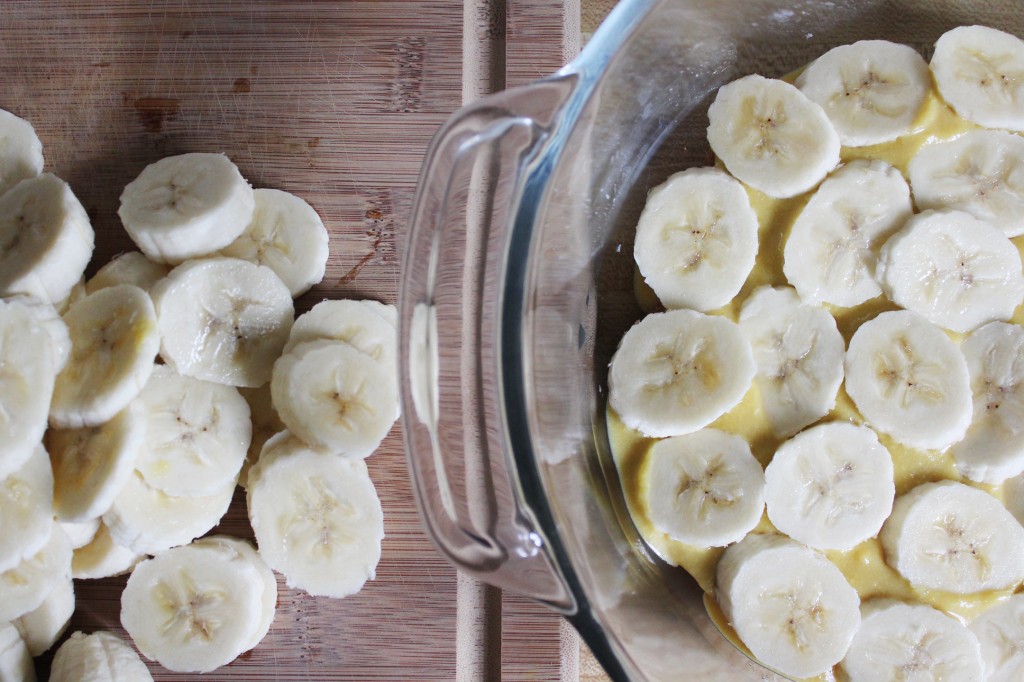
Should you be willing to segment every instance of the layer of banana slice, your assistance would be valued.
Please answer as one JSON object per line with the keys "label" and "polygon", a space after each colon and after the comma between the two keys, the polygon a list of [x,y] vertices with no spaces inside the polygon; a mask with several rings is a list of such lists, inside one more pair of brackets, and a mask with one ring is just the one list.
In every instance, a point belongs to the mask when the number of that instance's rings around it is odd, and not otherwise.
{"label": "layer of banana slice", "polygon": [[144,254],[153,261],[174,264],[215,253],[235,240],[252,220],[255,204],[253,191],[234,164],[224,154],[190,153],[164,158],[147,166],[122,192],[118,214],[128,234]]}
{"label": "layer of banana slice", "polygon": [[12,568],[0,573],[0,622],[11,621],[39,607],[59,582],[69,580],[71,567],[72,549],[68,538],[57,524],[53,524],[51,531],[45,543],[38,552],[24,559]]}
{"label": "layer of banana slice", "polygon": [[686,308],[707,311],[726,305],[738,292],[753,266],[758,248],[758,222],[743,186],[731,176],[716,168],[693,168],[673,175],[650,192],[637,226],[633,257],[645,280],[666,308]]}
{"label": "layer of banana slice", "polygon": [[944,99],[961,117],[985,127],[1020,131],[1024,129],[1024,42],[1015,36],[992,28],[981,26],[961,26],[946,32],[937,40],[930,65],[939,91]]}
{"label": "layer of banana slice", "polygon": [[977,617],[970,625],[970,629],[976,636],[980,644],[981,655],[984,665],[984,680],[991,682],[1016,682],[1024,678],[1024,595],[1017,594],[994,606]]}
{"label": "layer of banana slice", "polygon": [[931,89],[931,76],[928,65],[916,50],[908,46],[881,40],[866,40],[833,48],[810,64],[796,80],[797,87],[808,97],[822,107],[835,128],[843,146],[859,147],[887,142],[912,132],[918,115]]}
{"label": "layer of banana slice", "polygon": [[37,176],[42,172],[44,164],[42,145],[31,123],[5,110],[0,109],[0,195],[13,187],[22,180]]}
{"label": "layer of banana slice", "polygon": [[257,387],[269,380],[274,360],[280,355],[294,320],[294,309],[290,293],[277,275],[268,268],[233,258],[210,258],[187,262],[177,267],[151,290],[158,317],[161,342],[161,356],[167,364],[183,375],[234,386]]}
{"label": "layer of banana slice", "polygon": [[243,488],[247,488],[248,473],[251,467],[258,461],[259,455],[265,443],[274,435],[286,429],[284,425],[273,406],[270,385],[269,383],[261,387],[240,389],[241,394],[249,405],[252,425],[252,435],[245,459],[239,472],[238,482]]}
{"label": "layer of banana slice", "polygon": [[77,550],[91,543],[99,529],[101,521],[98,517],[86,521],[73,523],[69,522],[57,521],[68,537],[73,549]]}
{"label": "layer of banana slice", "polygon": [[344,342],[387,368],[395,368],[397,383],[397,337],[394,319],[396,315],[394,306],[387,306],[376,301],[368,300],[337,299],[322,301],[296,319],[282,353],[289,353],[297,346],[306,342],[331,340]]}
{"label": "layer of banana slice", "polygon": [[640,474],[640,479],[648,514],[655,527],[677,541],[698,547],[723,547],[740,540],[759,523],[764,509],[764,472],[743,438],[708,427],[691,434],[664,439],[651,446]]}
{"label": "layer of banana slice", "polygon": [[809,303],[827,303],[839,306],[853,306],[880,295],[882,290],[875,278],[878,251],[885,240],[905,223],[912,213],[910,189],[900,171],[881,161],[854,160],[840,167],[821,184],[794,222],[784,248],[784,273],[788,282],[794,286],[803,300]]}
{"label": "layer of banana slice", "polygon": [[167,265],[149,260],[145,255],[137,251],[121,253],[101,268],[85,284],[85,291],[90,294],[101,289],[122,284],[131,284],[140,288],[147,292],[161,279],[168,274],[171,268]]}
{"label": "layer of banana slice", "polygon": [[967,627],[953,617],[924,604],[908,604],[891,600],[879,600],[863,604],[861,625],[841,666],[850,682],[904,682],[908,680],[944,680],[962,682],[979,682],[990,678],[984,677],[981,652],[977,638]]}
{"label": "layer of banana slice", "polygon": [[708,137],[712,150],[735,178],[771,197],[782,198],[794,196],[812,188],[839,164],[840,141],[838,134],[822,108],[793,86],[783,81],[751,75],[733,81],[721,87],[708,111],[709,122]]}
{"label": "layer of banana slice", "polygon": [[374,578],[384,535],[383,516],[380,502],[364,461],[312,450],[286,430],[268,441],[257,465],[250,470],[247,500],[249,516],[256,537],[260,555],[271,567],[284,575],[288,585],[318,596],[344,597],[359,591],[368,579]]}
{"label": "layer of banana slice", "polygon": [[144,554],[130,550],[117,544],[111,536],[106,524],[101,523],[94,537],[87,545],[74,550],[71,568],[72,577],[76,579],[98,579],[117,576],[127,573],[142,560],[148,557]]}
{"label": "layer of banana slice", "polygon": [[329,253],[328,232],[317,212],[303,199],[287,192],[273,189],[254,189],[255,210],[251,221],[242,233],[229,245],[220,252],[224,256],[238,258],[268,267],[276,273],[290,290],[293,297],[298,297],[323,280]]}
{"label": "layer of banana slice", "polygon": [[51,667],[50,682],[152,682],[152,677],[147,667],[131,647],[113,633],[106,631],[98,631],[87,635],[79,631],[72,634],[55,653]]}
{"label": "layer of banana slice", "polygon": [[35,682],[36,678],[34,664],[27,647],[14,625],[6,622],[0,622],[0,680],[16,682]]}
{"label": "layer of banana slice", "polygon": [[947,480],[920,485],[897,499],[879,537],[885,550],[885,560],[914,586],[962,594],[1014,588],[1024,580],[1024,564],[1019,560],[1024,554],[1024,529],[996,499],[984,491],[953,481]]}
{"label": "layer of banana slice", "polygon": [[944,332],[913,312],[894,311],[880,314],[860,327],[850,340],[845,371],[846,390],[865,419],[876,429],[911,447],[942,450],[961,439],[967,431],[972,415],[972,397],[966,360],[958,348]]}
{"label": "layer of banana slice", "polygon": [[39,606],[33,610],[12,621],[33,657],[38,656],[51,648],[65,632],[75,608],[74,582],[69,578],[57,583]]}
{"label": "layer of banana slice", "polygon": [[797,678],[812,677],[826,672],[843,658],[860,624],[860,598],[836,566],[811,549],[778,535],[752,534],[726,549],[717,567],[717,598],[724,614],[742,641],[761,662],[785,675]]}
{"label": "layer of banana slice", "polygon": [[757,373],[754,380],[761,398],[761,405],[775,435],[783,437],[791,435],[827,414],[835,406],[836,396],[843,377],[845,343],[831,314],[820,307],[802,304],[794,289],[763,287],[754,291],[744,304],[739,317],[740,328],[750,343],[757,366]]}
{"label": "layer of banana slice", "polygon": [[737,324],[725,318],[683,309],[648,315],[627,331],[611,361],[609,372],[609,403],[626,425],[651,437],[665,437],[691,433],[706,426],[737,404],[751,386],[756,370],[752,349]]}

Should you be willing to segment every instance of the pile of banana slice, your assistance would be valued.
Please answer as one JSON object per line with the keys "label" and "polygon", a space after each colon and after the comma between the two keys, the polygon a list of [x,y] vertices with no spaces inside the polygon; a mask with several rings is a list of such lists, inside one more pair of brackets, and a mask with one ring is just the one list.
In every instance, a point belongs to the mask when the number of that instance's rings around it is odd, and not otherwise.
{"label": "pile of banana slice", "polygon": [[[375,575],[384,533],[382,508],[364,460],[376,450],[399,415],[395,308],[372,301],[324,301],[296,320],[293,300],[324,278],[329,234],[312,206],[285,191],[251,188],[234,164],[223,154],[193,153],[163,159],[145,168],[122,193],[119,217],[140,251],[118,255],[87,280],[83,278],[95,244],[89,217],[66,183],[43,170],[42,147],[30,123],[0,110],[0,680],[35,680],[31,660],[60,640],[75,607],[74,581],[130,574],[121,601],[121,623],[140,652],[173,672],[204,673],[227,664],[262,641],[274,619],[280,571],[288,586],[335,598],[353,594]],[[150,678],[134,649],[111,633],[73,634],[54,657],[52,680],[137,680]],[[259,549],[244,540],[222,536],[204,537],[225,515],[239,483],[246,487],[249,513]]]}
{"label": "pile of banana slice", "polygon": [[[913,48],[876,39],[834,48],[789,81],[746,76],[721,87],[709,112],[709,143],[720,164],[679,172],[651,191],[637,227],[634,254],[639,273],[666,310],[650,313],[626,332],[609,365],[609,409],[629,428],[652,441],[637,472],[639,496],[631,511],[669,540],[696,548],[718,548],[713,597],[740,640],[763,664],[795,679],[825,675],[838,665],[851,682],[913,679],[1024,680],[1024,594],[1014,595],[1024,581],[1024,527],[1001,501],[1024,470],[1024,327],[1012,322],[1024,299],[1020,236],[1024,231],[1024,41],[995,29],[966,25],[940,37],[929,65]],[[831,558],[864,543],[880,543],[880,555],[906,594],[922,595],[920,601],[876,599],[880,585],[850,580]],[[934,609],[927,595],[965,596],[993,594],[995,606],[973,620]],[[771,449],[727,431],[742,419],[766,422]],[[948,478],[935,476],[942,466],[906,474],[905,452],[921,453],[915,461],[950,462]],[[838,395],[851,407],[836,412]]]}

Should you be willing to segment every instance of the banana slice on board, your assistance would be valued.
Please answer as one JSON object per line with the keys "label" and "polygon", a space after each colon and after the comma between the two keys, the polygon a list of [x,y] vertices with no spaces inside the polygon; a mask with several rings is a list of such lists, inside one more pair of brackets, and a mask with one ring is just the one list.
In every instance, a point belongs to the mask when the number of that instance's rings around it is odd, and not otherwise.
{"label": "banana slice on board", "polygon": [[12,623],[0,622],[0,680],[16,682],[35,682],[36,678],[34,663],[26,645]]}
{"label": "banana slice on board", "polygon": [[0,195],[13,187],[22,180],[37,176],[42,172],[44,165],[42,145],[31,123],[5,110],[0,109]]}
{"label": "banana slice on board", "polygon": [[132,251],[119,254],[97,271],[95,275],[85,283],[86,292],[90,294],[101,289],[122,284],[131,284],[140,288],[147,292],[161,279],[168,274],[171,268],[167,265],[149,260],[145,255],[137,251]]}
{"label": "banana slice on board", "polygon": [[17,629],[33,657],[41,655],[55,644],[65,632],[75,608],[75,598],[73,581],[69,578],[57,583],[43,601],[37,608],[19,617],[12,622]]}
{"label": "banana slice on board", "polygon": [[57,521],[67,535],[71,543],[73,549],[77,550],[91,543],[99,529],[101,520],[97,517],[86,521],[74,523]]}
{"label": "banana slice on board", "polygon": [[28,460],[19,469],[0,480],[0,572],[13,568],[25,558],[35,554],[46,544],[54,524],[53,513],[54,479],[48,455],[42,445],[37,444]]}
{"label": "banana slice on board", "polygon": [[375,301],[365,300],[339,299],[322,301],[296,319],[282,353],[289,353],[297,346],[306,342],[331,340],[344,342],[386,367],[395,367],[397,376],[397,340],[395,324],[387,318],[395,306],[385,306]]}
{"label": "banana slice on board", "polygon": [[59,648],[53,658],[51,669],[50,682],[152,682],[152,677],[147,667],[131,647],[113,633],[106,631],[98,631],[88,635],[79,631],[72,634]]}
{"label": "banana slice on board", "polygon": [[261,387],[255,388],[243,388],[239,391],[249,405],[252,424],[252,436],[245,460],[239,472],[238,482],[243,488],[247,488],[248,472],[257,462],[261,451],[265,443],[274,435],[286,429],[284,425],[273,406],[270,383]]}
{"label": "banana slice on board", "polygon": [[885,551],[885,560],[914,586],[962,594],[1014,588],[1024,580],[1024,564],[1019,560],[1024,554],[1024,529],[1000,503],[988,493],[954,481],[945,481],[922,484],[897,499],[892,511],[879,536]]}
{"label": "banana slice on board", "polygon": [[70,579],[72,552],[71,543],[58,524],[54,524],[44,546],[35,554],[24,559],[14,567],[0,573],[0,622],[11,621],[39,607],[50,592],[59,582]]}
{"label": "banana slice on board", "polygon": [[991,607],[971,622],[970,628],[980,642],[981,656],[984,663],[985,675],[983,679],[989,682],[1016,682],[1024,678],[1024,595],[1017,594]]}
{"label": "banana slice on board", "polygon": [[76,579],[98,579],[121,575],[128,572],[143,559],[148,558],[144,554],[127,549],[114,542],[106,525],[101,522],[95,535],[89,544],[74,550],[71,569],[72,577]]}

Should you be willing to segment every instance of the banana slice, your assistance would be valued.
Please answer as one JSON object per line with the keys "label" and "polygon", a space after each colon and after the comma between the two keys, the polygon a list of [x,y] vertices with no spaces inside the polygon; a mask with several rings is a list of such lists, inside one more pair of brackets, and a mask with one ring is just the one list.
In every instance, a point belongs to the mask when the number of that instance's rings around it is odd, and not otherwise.
{"label": "banana slice", "polygon": [[824,181],[795,220],[784,248],[784,275],[807,303],[828,303],[839,306],[853,306],[880,295],[882,291],[875,278],[878,251],[882,243],[912,215],[910,188],[900,172],[882,161],[854,160],[839,168]]}
{"label": "banana slice", "polygon": [[920,485],[896,500],[892,513],[879,536],[884,548],[886,561],[914,586],[963,594],[1016,587],[1024,578],[1024,564],[1019,560],[1024,553],[1024,529],[996,499],[987,493],[957,482],[947,480]]}
{"label": "banana slice", "polygon": [[239,237],[221,251],[221,255],[238,258],[268,267],[276,273],[290,290],[293,297],[298,297],[323,280],[329,255],[328,232],[317,212],[304,200],[287,192],[271,189],[255,189],[255,209],[252,220]]}
{"label": "banana slice", "polygon": [[36,678],[34,664],[26,646],[19,633],[13,624],[0,622],[0,680],[15,682],[35,682]]}
{"label": "banana slice", "polygon": [[755,383],[761,396],[761,404],[775,434],[781,437],[789,436],[826,415],[835,405],[838,389],[843,379],[845,344],[834,319],[825,309],[802,304],[794,289],[762,287],[751,293],[740,313],[740,327],[752,347],[757,369]]}
{"label": "banana slice", "polygon": [[256,464],[264,444],[274,435],[286,429],[273,406],[270,385],[269,383],[259,388],[244,388],[239,391],[249,405],[252,423],[252,437],[245,459],[239,472],[238,481],[243,488],[247,488],[248,472]]}
{"label": "banana slice", "polygon": [[983,679],[989,682],[1016,682],[1024,678],[1024,595],[1017,594],[985,611],[970,624],[970,629],[976,636],[980,644],[981,657],[984,663],[985,673]]}
{"label": "banana slice", "polygon": [[33,657],[38,656],[49,650],[64,633],[75,609],[75,598],[73,581],[69,578],[58,582],[37,608],[12,621]]}
{"label": "banana slice", "polygon": [[251,439],[252,426],[248,404],[234,387],[181,376],[167,366],[157,366],[138,399],[145,423],[146,443],[141,448],[136,467],[148,485],[172,496],[200,496],[213,495],[235,483]]}
{"label": "banana slice", "polygon": [[388,320],[388,310],[394,310],[394,306],[384,306],[375,301],[363,300],[340,299],[322,301],[296,319],[282,353],[289,353],[299,345],[307,342],[328,340],[344,342],[386,367],[395,367],[397,381],[397,339],[395,325]]}
{"label": "banana slice", "polygon": [[145,292],[133,285],[118,285],[89,295],[74,305],[64,317],[72,337],[72,353],[67,365],[57,377],[49,417],[51,426],[58,428],[77,428],[97,426],[111,419],[136,397],[149,378],[160,342],[153,303]]}
{"label": "banana slice", "polygon": [[350,345],[333,341],[311,341],[298,346],[275,362],[271,384],[272,401],[282,421],[293,433],[311,446],[352,458],[365,458],[376,450],[394,423],[397,410],[397,386],[389,372],[380,364],[367,361],[366,356]]}
{"label": "banana slice", "polygon": [[0,622],[13,620],[39,607],[50,592],[60,582],[70,579],[70,571],[72,552],[70,541],[57,524],[53,524],[52,529],[43,547],[35,554],[23,560],[14,567],[0,573]]}
{"label": "banana slice", "polygon": [[141,653],[171,671],[197,673],[209,672],[231,662],[247,649],[261,623],[264,584],[257,568],[247,559],[216,544],[177,547],[139,564],[128,579],[121,598],[121,622]]}
{"label": "banana slice", "polygon": [[938,89],[944,99],[961,117],[985,127],[1024,131],[1024,42],[1015,36],[992,28],[981,26],[961,26],[946,32],[936,41],[934,53],[930,64]]}
{"label": "banana slice", "polygon": [[751,347],[737,325],[724,317],[710,316],[688,310],[676,310],[648,315],[626,332],[611,362],[608,379],[610,404],[626,425],[651,437],[664,437],[691,433],[706,426],[737,404],[751,386],[756,369]]}
{"label": "banana slice", "polygon": [[71,570],[73,579],[98,579],[121,575],[128,572],[143,559],[147,558],[144,554],[132,551],[115,543],[106,525],[101,522],[98,529],[90,543],[74,551]]}
{"label": "banana slice", "polygon": [[640,478],[649,517],[657,529],[667,534],[674,540],[698,547],[723,547],[740,540],[759,523],[764,507],[764,472],[744,439],[709,427],[691,434],[656,441],[647,454]]}
{"label": "banana slice", "polygon": [[255,207],[254,192],[235,166],[224,154],[190,153],[162,159],[146,167],[138,177],[126,186],[120,198],[119,217],[132,240],[148,258],[156,262],[176,264],[189,259],[212,254],[227,246],[241,234],[252,219]]}
{"label": "banana slice", "polygon": [[861,625],[841,665],[850,682],[904,682],[908,680],[942,680],[961,682],[981,682],[985,679],[978,640],[968,628],[954,618],[926,605],[918,604],[914,605],[888,600],[881,600],[863,605]]}
{"label": "banana slice", "polygon": [[237,259],[212,258],[188,262],[177,267],[151,290],[158,316],[161,339],[161,357],[182,375],[234,386],[258,387],[269,380],[274,360],[281,354],[294,320],[294,308],[289,290],[270,269]]}
{"label": "banana slice", "polygon": [[91,257],[94,245],[94,233],[86,212],[67,184],[52,174],[47,173],[34,178],[23,180],[0,197],[0,296],[26,294],[54,304],[67,297],[82,275]]}
{"label": "banana slice", "polygon": [[22,180],[37,176],[42,172],[44,164],[42,145],[31,123],[5,110],[0,109],[0,194],[5,193]]}
{"label": "banana slice", "polygon": [[45,545],[53,527],[53,502],[54,480],[49,458],[44,448],[37,444],[27,462],[13,473],[0,480],[0,572],[13,568],[25,558],[35,554]]}
{"label": "banana slice", "polygon": [[851,338],[846,358],[846,390],[865,419],[878,430],[911,447],[942,450],[963,438],[971,421],[972,401],[968,368],[962,353],[946,334],[915,313],[904,311],[884,312],[861,326]]}
{"label": "banana slice", "polygon": [[58,523],[67,535],[71,544],[73,549],[77,550],[91,543],[99,529],[101,520],[97,517],[83,522],[74,523],[59,521]]}
{"label": "banana slice", "polygon": [[105,631],[98,631],[88,635],[81,632],[75,632],[63,643],[54,656],[51,667],[50,682],[152,682],[152,677],[147,667],[132,648],[111,632]]}
{"label": "banana slice", "polygon": [[250,472],[247,501],[249,516],[257,541],[260,556],[274,569],[284,574],[288,586],[301,589],[315,596],[344,597],[358,592],[367,580],[375,577],[384,531],[381,504],[364,462],[312,450],[286,430],[268,441],[257,464]]}
{"label": "banana slice", "polygon": [[708,138],[712,149],[731,174],[741,181],[771,197],[785,198],[806,192],[819,183],[839,162],[840,141],[838,134],[822,108],[789,83],[751,74],[721,87],[709,109]]}
{"label": "banana slice", "polygon": [[742,641],[761,662],[785,675],[800,678],[823,674],[843,658],[860,624],[859,597],[836,566],[816,552],[793,541],[777,535],[750,534],[740,542],[726,549],[717,567],[717,599],[726,617]]}
{"label": "banana slice", "polygon": [[637,226],[633,255],[644,279],[667,308],[689,308],[706,311],[723,306],[737,294],[753,266],[758,247],[758,222],[743,186],[728,174],[716,168],[693,168],[673,175],[650,192]]}
{"label": "banana slice", "polygon": [[123,284],[129,284],[139,287],[148,293],[157,282],[169,273],[170,269],[168,265],[151,261],[142,252],[133,251],[123,253],[115,257],[100,269],[85,284],[86,292],[90,294],[101,289]]}
{"label": "banana slice", "polygon": [[779,447],[765,471],[765,497],[769,519],[778,530],[815,549],[847,550],[876,535],[891,512],[895,493],[893,461],[890,454],[870,428],[843,422],[831,422],[801,432]]}
{"label": "banana slice", "polygon": [[879,255],[878,276],[887,295],[897,304],[920,314],[933,323],[957,332],[967,332],[989,321],[1009,319],[1018,305],[1024,300],[1024,279],[1020,255],[1015,245],[997,229],[961,210],[925,211],[910,218],[901,229],[886,242]]}

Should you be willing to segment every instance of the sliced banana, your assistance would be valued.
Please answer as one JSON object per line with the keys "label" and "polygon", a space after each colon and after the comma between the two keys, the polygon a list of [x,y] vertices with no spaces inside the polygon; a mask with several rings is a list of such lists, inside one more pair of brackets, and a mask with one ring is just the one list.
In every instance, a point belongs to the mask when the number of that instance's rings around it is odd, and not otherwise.
{"label": "sliced banana", "polygon": [[281,354],[294,320],[294,309],[290,292],[272,270],[239,259],[211,258],[187,262],[177,267],[151,290],[158,316],[161,339],[161,357],[182,375],[234,386],[258,387],[269,380],[274,360]]}
{"label": "sliced banana", "polygon": [[42,145],[31,123],[5,110],[0,109],[0,196],[22,180],[37,176],[42,172],[44,164]]}
{"label": "sliced banana", "polygon": [[827,414],[835,406],[836,396],[843,377],[845,343],[831,314],[819,307],[802,304],[794,289],[763,287],[754,291],[744,304],[740,314],[740,328],[750,343],[757,366],[755,381],[761,397],[761,404],[775,435],[783,437],[791,435]]}
{"label": "sliced banana", "polygon": [[146,167],[137,178],[126,186],[120,198],[119,216],[128,234],[144,254],[153,261],[176,264],[186,260],[211,254],[227,246],[241,234],[252,219],[255,206],[254,193],[235,165],[224,154],[190,153],[162,159]]}
{"label": "sliced banana", "polygon": [[895,492],[893,463],[890,454],[871,429],[844,422],[830,422],[801,432],[779,447],[765,471],[767,515],[775,527],[792,538],[815,549],[847,550],[876,535],[891,512]]}
{"label": "sliced banana", "polygon": [[151,261],[142,252],[133,251],[123,253],[115,257],[100,269],[85,284],[86,292],[91,294],[101,289],[122,284],[131,284],[148,292],[157,282],[169,273],[170,269],[168,265]]}
{"label": "sliced banana", "polygon": [[805,192],[819,183],[839,162],[840,141],[838,134],[822,108],[788,82],[751,75],[731,82],[721,87],[709,109],[708,140],[713,151],[737,179],[771,197],[786,198]]}
{"label": "sliced banana", "polygon": [[761,662],[785,675],[799,678],[812,677],[826,672],[843,658],[860,624],[859,596],[836,566],[811,549],[778,535],[750,534],[744,539],[726,549],[717,567],[717,599],[726,617],[742,641]]}
{"label": "sliced banana", "polygon": [[14,682],[35,682],[36,678],[34,664],[26,646],[19,633],[12,623],[0,622],[0,680]]}
{"label": "sliced banana", "polygon": [[970,628],[980,643],[981,657],[984,663],[985,673],[984,679],[990,682],[1016,682],[1024,678],[1024,594],[1017,594],[985,611],[970,624]]}
{"label": "sliced banana", "polygon": [[43,447],[37,444],[27,462],[18,469],[0,480],[0,572],[13,568],[22,560],[36,553],[45,545],[54,524],[53,510],[54,479],[47,453]]}
{"label": "sliced banana", "polygon": [[273,406],[270,385],[269,383],[261,387],[240,389],[241,394],[249,405],[252,423],[252,437],[245,459],[239,472],[238,482],[243,488],[247,488],[248,472],[256,464],[264,444],[274,435],[286,429],[284,425]]}
{"label": "sliced banana", "polygon": [[146,443],[141,448],[136,467],[148,485],[172,496],[202,496],[215,494],[236,481],[251,440],[252,426],[248,404],[234,387],[182,376],[166,366],[157,366],[138,398],[146,430]]}
{"label": "sliced banana", "polygon": [[106,525],[101,522],[98,529],[92,540],[86,545],[74,551],[71,570],[73,579],[98,579],[121,575],[128,572],[146,556],[123,547],[114,542]]}
{"label": "sliced banana", "polygon": [[58,522],[68,537],[73,549],[77,550],[91,543],[99,529],[101,520],[97,517],[86,521],[76,523],[64,522]]}
{"label": "sliced banana", "polygon": [[397,367],[397,339],[395,325],[387,319],[388,310],[394,306],[383,306],[375,301],[343,299],[321,301],[308,311],[296,318],[283,352],[288,354],[297,346],[306,342],[330,340],[344,342],[383,365]]}
{"label": "sliced banana", "polygon": [[50,592],[60,582],[70,579],[72,552],[71,544],[64,532],[57,524],[53,524],[52,529],[43,547],[35,554],[24,559],[14,567],[0,573],[0,622],[13,620],[39,607]]}
{"label": "sliced banana", "polygon": [[667,534],[674,540],[698,547],[722,547],[740,540],[759,523],[764,509],[764,472],[744,439],[709,427],[691,434],[656,441],[647,454],[640,478],[649,517],[657,529]]}
{"label": "sliced banana", "polygon": [[268,441],[257,464],[250,472],[247,501],[249,516],[257,541],[260,556],[274,569],[284,574],[288,586],[301,589],[315,596],[344,597],[359,591],[367,579],[373,579],[379,561],[384,530],[381,504],[364,462],[312,450],[286,430]]}
{"label": "sliced banana", "polygon": [[221,251],[222,255],[241,259],[268,267],[276,273],[290,290],[293,297],[301,295],[323,279],[329,254],[329,234],[317,212],[304,200],[290,193],[273,189],[255,189],[255,209],[252,220],[239,237]]}
{"label": "sliced banana", "polygon": [[981,26],[961,26],[946,32],[936,41],[934,53],[930,64],[938,89],[944,99],[961,117],[985,127],[1024,131],[1024,42],[1015,36],[992,28]]}
{"label": "sliced banana", "polygon": [[650,192],[636,229],[634,257],[644,279],[666,308],[689,308],[706,311],[723,306],[737,294],[753,266],[758,247],[758,222],[743,186],[731,176],[716,168],[692,168],[673,175]]}
{"label": "sliced banana", "polygon": [[1019,560],[1024,554],[1024,529],[996,499],[987,493],[957,482],[947,481],[922,484],[897,499],[891,515],[879,536],[884,548],[886,561],[914,586],[963,594],[1017,587],[1024,578],[1024,564]]}
{"label": "sliced banana", "polygon": [[908,46],[881,40],[866,40],[833,48],[810,64],[796,80],[796,85],[807,97],[821,106],[834,126],[843,146],[859,147],[888,142],[913,132],[916,119],[931,89],[931,76],[928,65],[916,50]]}
{"label": "sliced banana", "polygon": [[85,210],[66,183],[52,174],[47,173],[21,182],[0,196],[0,296],[24,294],[55,304],[68,296],[82,275],[91,257],[94,245],[94,233]]}
{"label": "sliced banana", "polygon": [[917,448],[943,450],[963,437],[971,421],[972,403],[969,374],[963,354],[944,332],[916,314],[908,311],[894,311],[880,314],[860,327],[850,340],[845,371],[846,391],[868,423],[902,443]]}
{"label": "sliced banana", "polygon": [[909,604],[888,600],[881,600],[863,605],[861,625],[841,665],[850,682],[906,682],[910,680],[947,680],[951,682],[981,682],[985,679],[978,640],[970,630],[956,619],[929,606],[918,604]]}
{"label": "sliced banana", "polygon": [[152,682],[152,677],[147,667],[131,647],[114,634],[107,631],[98,631],[87,635],[79,631],[72,634],[57,651],[52,661],[50,682]]}
{"label": "sliced banana", "polygon": [[154,306],[147,293],[132,285],[119,285],[94,292],[75,304],[64,317],[72,337],[72,353],[67,365],[57,377],[49,417],[51,426],[58,428],[77,428],[97,426],[111,419],[136,397],[149,378],[160,343]]}
{"label": "sliced banana", "polygon": [[784,275],[807,303],[827,303],[839,306],[853,306],[880,295],[882,291],[875,277],[878,252],[883,242],[912,215],[910,188],[900,172],[882,161],[854,160],[840,167],[822,183],[795,220],[784,248]]}
{"label": "sliced banana", "polygon": [[752,384],[756,367],[750,345],[736,324],[723,317],[711,316],[688,310],[676,310],[648,315],[626,332],[611,362],[608,379],[610,404],[626,425],[651,437],[664,437],[691,433],[705,427],[739,402]]}
{"label": "sliced banana", "polygon": [[19,617],[12,622],[17,629],[33,657],[39,656],[52,647],[65,631],[75,608],[75,598],[73,581],[69,578],[57,583],[37,608]]}

